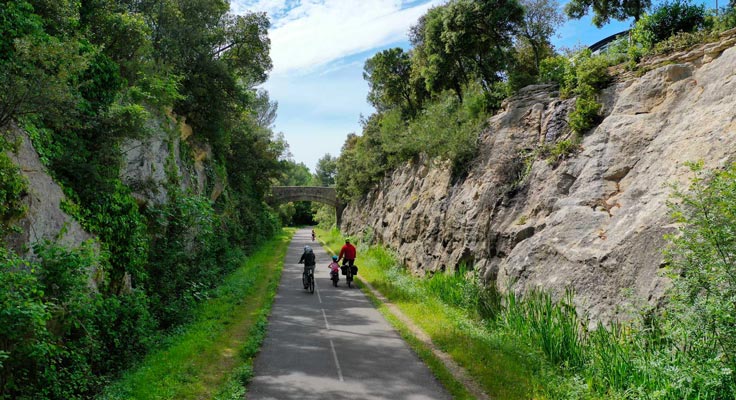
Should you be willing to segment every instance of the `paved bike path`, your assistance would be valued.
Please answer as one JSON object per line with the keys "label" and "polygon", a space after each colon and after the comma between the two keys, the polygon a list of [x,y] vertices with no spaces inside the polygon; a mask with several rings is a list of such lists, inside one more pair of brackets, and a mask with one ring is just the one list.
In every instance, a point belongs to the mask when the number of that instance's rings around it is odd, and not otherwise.
{"label": "paved bike path", "polygon": [[[358,288],[348,289],[343,275],[338,286],[334,288],[329,278],[330,255],[316,242],[311,241],[309,228],[296,231],[287,253],[280,285],[272,310],[267,334],[260,352],[254,363],[255,376],[248,387],[247,400],[323,399],[328,400],[390,399],[425,400],[433,399],[442,400],[452,398],[426,367]],[[313,246],[317,260],[315,293],[311,294],[304,290],[301,281],[302,264],[297,264],[305,245]]]}

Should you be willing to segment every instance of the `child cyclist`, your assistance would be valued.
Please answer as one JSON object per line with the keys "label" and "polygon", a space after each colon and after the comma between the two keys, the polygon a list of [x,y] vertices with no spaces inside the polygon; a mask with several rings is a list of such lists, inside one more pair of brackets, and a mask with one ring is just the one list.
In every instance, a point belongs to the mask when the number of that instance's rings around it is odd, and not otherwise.
{"label": "child cyclist", "polygon": [[335,283],[339,280],[339,274],[340,266],[337,261],[338,261],[338,256],[334,255],[332,257],[332,262],[329,264],[331,279],[334,279]]}

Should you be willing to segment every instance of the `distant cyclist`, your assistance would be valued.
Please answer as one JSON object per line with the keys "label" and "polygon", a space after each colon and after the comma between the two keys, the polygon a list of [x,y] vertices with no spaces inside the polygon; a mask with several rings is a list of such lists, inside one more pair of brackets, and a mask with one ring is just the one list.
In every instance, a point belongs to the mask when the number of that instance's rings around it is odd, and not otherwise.
{"label": "distant cyclist", "polygon": [[311,236],[313,242],[315,239],[315,232],[313,228],[311,231]]}
{"label": "distant cyclist", "polygon": [[351,268],[354,264],[354,261],[356,257],[356,248],[351,244],[349,239],[345,239],[345,245],[341,248],[338,259],[338,262],[344,259],[344,264],[348,264]]}
{"label": "distant cyclist", "polygon": [[307,282],[307,274],[310,269],[313,274],[316,264],[316,258],[312,248],[309,246],[304,246],[304,251],[298,263],[304,263],[303,280],[304,288],[306,289],[308,285]]}

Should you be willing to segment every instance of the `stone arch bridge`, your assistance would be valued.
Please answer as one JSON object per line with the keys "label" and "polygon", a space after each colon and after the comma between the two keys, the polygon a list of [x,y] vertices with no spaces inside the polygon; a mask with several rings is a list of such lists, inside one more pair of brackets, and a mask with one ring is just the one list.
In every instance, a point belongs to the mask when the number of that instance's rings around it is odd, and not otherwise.
{"label": "stone arch bridge", "polygon": [[315,201],[335,207],[337,227],[339,227],[341,222],[341,216],[345,206],[342,200],[338,197],[334,188],[326,187],[287,186],[273,186],[269,200],[270,204],[277,204],[298,201]]}

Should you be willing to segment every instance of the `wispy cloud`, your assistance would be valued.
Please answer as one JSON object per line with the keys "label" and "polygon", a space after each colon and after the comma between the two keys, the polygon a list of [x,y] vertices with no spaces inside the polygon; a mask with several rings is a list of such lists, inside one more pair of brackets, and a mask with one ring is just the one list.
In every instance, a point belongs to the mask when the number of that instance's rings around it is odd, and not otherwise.
{"label": "wispy cloud", "polygon": [[267,12],[272,20],[272,27],[269,32],[271,40],[271,55],[274,65],[272,75],[311,72],[333,61],[371,49],[406,40],[408,30],[426,10],[432,6],[444,2],[439,0],[249,0],[234,0],[231,7],[234,13],[243,13],[249,10]]}

